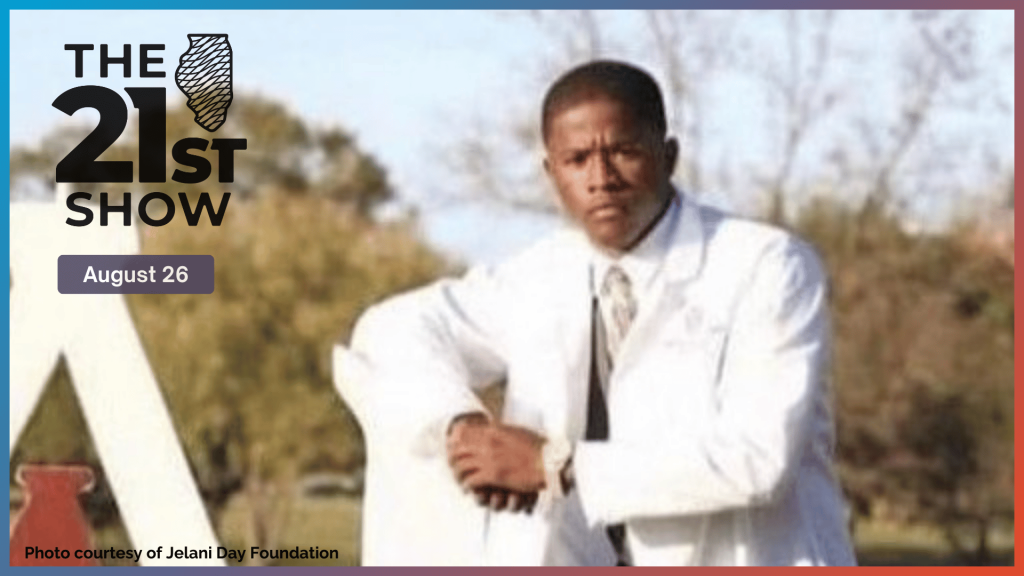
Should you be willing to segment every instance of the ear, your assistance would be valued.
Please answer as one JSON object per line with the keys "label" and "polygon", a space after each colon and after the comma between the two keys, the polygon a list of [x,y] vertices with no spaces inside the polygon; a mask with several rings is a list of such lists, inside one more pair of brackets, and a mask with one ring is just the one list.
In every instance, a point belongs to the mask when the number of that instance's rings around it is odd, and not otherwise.
{"label": "ear", "polygon": [[676,138],[670,138],[666,140],[664,147],[664,158],[667,177],[671,177],[675,170],[679,154],[679,145]]}
{"label": "ear", "polygon": [[549,177],[553,177],[551,169],[551,164],[549,159],[546,155],[542,162],[543,167],[545,172]]}

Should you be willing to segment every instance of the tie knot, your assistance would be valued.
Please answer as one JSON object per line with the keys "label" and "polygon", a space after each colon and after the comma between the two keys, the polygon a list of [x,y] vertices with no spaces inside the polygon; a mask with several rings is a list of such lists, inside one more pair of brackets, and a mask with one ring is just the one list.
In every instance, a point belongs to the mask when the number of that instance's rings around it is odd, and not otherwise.
{"label": "tie knot", "polygon": [[610,298],[614,300],[627,300],[632,298],[631,282],[629,277],[621,267],[614,265],[608,269],[603,282],[601,290],[602,296]]}
{"label": "tie knot", "polygon": [[604,322],[605,347],[609,355],[609,359],[612,363],[617,356],[628,331],[637,313],[637,304],[632,293],[630,279],[621,267],[612,265],[606,273],[601,286],[600,305]]}
{"label": "tie knot", "polygon": [[620,330],[624,333],[635,316],[637,307],[632,291],[630,278],[621,267],[614,265],[607,270],[601,289],[601,295],[611,306],[611,311]]}

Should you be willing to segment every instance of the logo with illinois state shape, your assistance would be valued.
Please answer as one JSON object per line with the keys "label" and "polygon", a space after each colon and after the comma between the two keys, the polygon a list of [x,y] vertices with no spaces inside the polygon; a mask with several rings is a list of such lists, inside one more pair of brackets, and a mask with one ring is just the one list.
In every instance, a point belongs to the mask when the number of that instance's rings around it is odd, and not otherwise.
{"label": "logo with illinois state shape", "polygon": [[188,34],[190,45],[187,51],[182,54],[175,76],[177,86],[188,98],[187,106],[195,113],[195,122],[209,132],[215,132],[226,120],[228,109],[232,100],[232,51],[227,34]]}

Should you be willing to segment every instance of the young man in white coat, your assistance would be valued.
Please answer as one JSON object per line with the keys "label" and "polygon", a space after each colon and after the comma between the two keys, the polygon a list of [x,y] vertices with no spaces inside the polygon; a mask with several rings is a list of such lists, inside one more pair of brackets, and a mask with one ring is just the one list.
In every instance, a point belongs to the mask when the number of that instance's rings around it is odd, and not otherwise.
{"label": "young man in white coat", "polygon": [[[843,503],[833,470],[834,435],[831,394],[827,383],[830,340],[826,280],[819,258],[808,245],[782,230],[735,218],[695,203],[670,184],[679,148],[667,135],[661,93],[650,75],[625,63],[599,61],[569,71],[550,88],[542,109],[545,164],[571,226],[497,267],[475,269],[459,280],[445,280],[374,306],[359,320],[350,351],[338,351],[338,386],[365,429],[368,445],[368,488],[364,527],[364,561],[393,564],[413,562],[572,565],[838,565],[855,563],[845,524]],[[503,378],[507,384],[502,414],[489,414],[472,391]],[[431,555],[445,537],[462,542],[468,552]],[[482,516],[467,522],[462,511],[475,500]]]}

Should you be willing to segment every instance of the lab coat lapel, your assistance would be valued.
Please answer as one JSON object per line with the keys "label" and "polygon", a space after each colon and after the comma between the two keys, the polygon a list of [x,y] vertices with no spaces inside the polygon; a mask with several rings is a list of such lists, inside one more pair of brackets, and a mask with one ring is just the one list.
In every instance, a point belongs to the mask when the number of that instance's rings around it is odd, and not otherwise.
{"label": "lab coat lapel", "polygon": [[559,276],[562,281],[557,283],[561,300],[558,310],[553,311],[558,317],[557,328],[560,332],[565,371],[560,380],[564,385],[558,387],[562,395],[560,409],[551,414],[551,425],[547,426],[549,433],[563,433],[567,439],[580,439],[584,435],[591,348],[591,297],[589,255],[589,248],[584,237],[580,235],[572,238],[569,258],[564,269],[559,271]]}
{"label": "lab coat lapel", "polygon": [[[538,312],[545,316],[540,322],[524,324],[544,327],[553,331],[532,340],[556,349],[533,350],[525,357],[527,362],[536,362],[540,357],[556,356],[556,362],[541,361],[542,368],[532,377],[543,379],[535,405],[542,418],[541,422],[520,425],[539,426],[544,434],[550,437],[561,435],[570,440],[581,439],[584,432],[590,355],[590,298],[588,246],[582,234],[569,233],[559,246],[567,250],[553,258],[537,278],[547,289],[544,309]],[[515,515],[507,513],[490,513],[486,556],[490,565],[541,565],[545,563],[553,526],[545,515],[538,511],[531,515]]]}
{"label": "lab coat lapel", "polygon": [[704,261],[706,241],[700,207],[682,194],[678,194],[681,202],[679,220],[673,234],[671,243],[660,273],[663,278],[648,304],[641,302],[637,315],[622,345],[614,374],[619,376],[628,371],[629,365],[637,360],[650,345],[665,314],[686,306],[686,286],[697,278]]}

